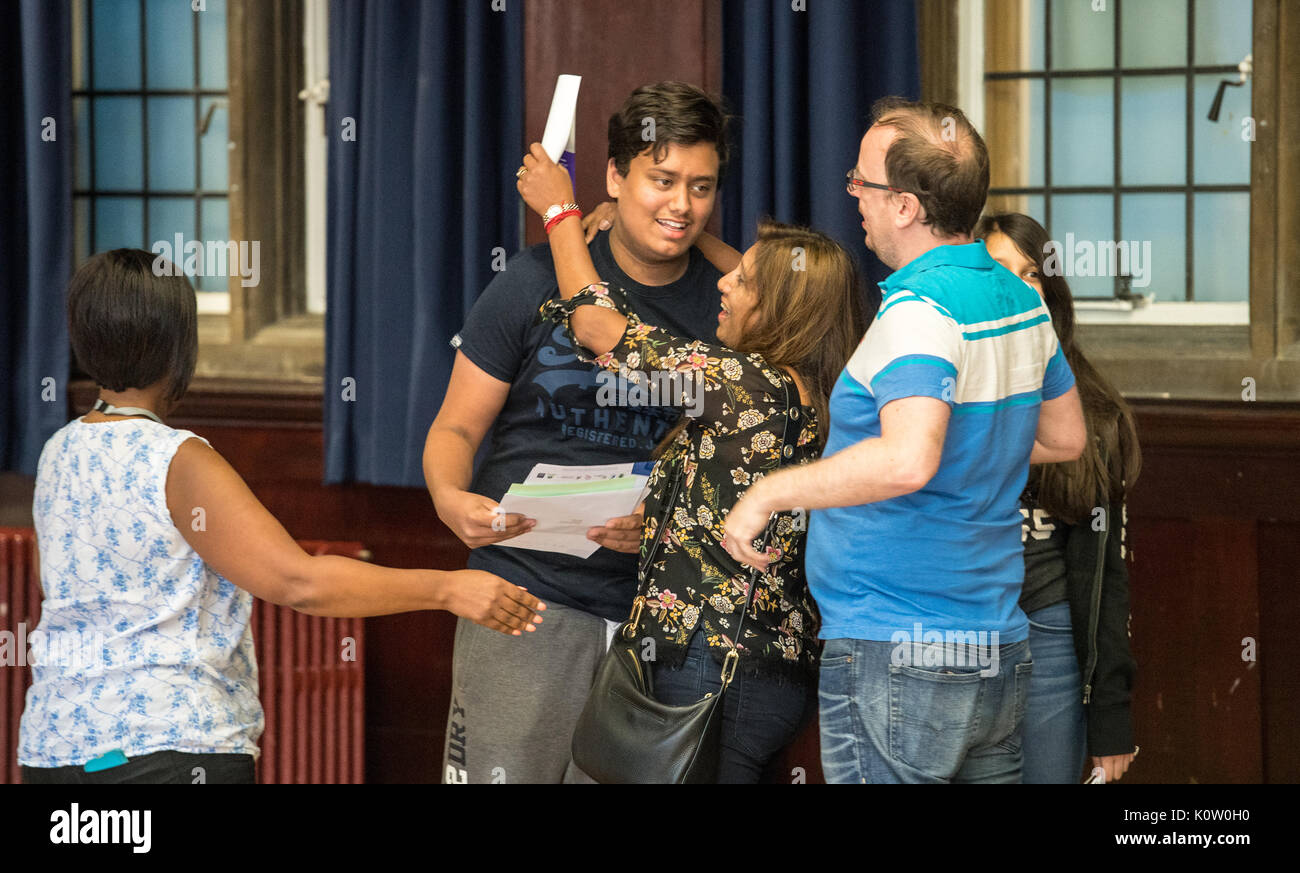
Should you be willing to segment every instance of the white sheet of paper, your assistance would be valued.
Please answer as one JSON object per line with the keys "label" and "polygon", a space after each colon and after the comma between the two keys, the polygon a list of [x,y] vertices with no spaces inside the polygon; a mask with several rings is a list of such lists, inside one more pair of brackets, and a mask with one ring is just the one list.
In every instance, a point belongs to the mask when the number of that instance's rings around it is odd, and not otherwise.
{"label": "white sheet of paper", "polygon": [[589,528],[602,525],[611,518],[632,514],[641,499],[641,489],[558,496],[535,497],[507,493],[499,503],[501,510],[507,513],[520,513],[538,522],[530,532],[496,543],[501,547],[530,549],[562,553],[586,559],[601,546],[586,537]]}
{"label": "white sheet of paper", "polygon": [[633,475],[633,462],[615,464],[569,466],[538,463],[534,466],[525,480],[524,484],[540,484],[567,481],[586,481],[601,480]]}
{"label": "white sheet of paper", "polygon": [[542,146],[551,160],[558,163],[565,150],[572,152],[575,148],[576,128],[576,104],[582,77],[569,74],[562,74],[558,76],[552,102],[542,140]]}

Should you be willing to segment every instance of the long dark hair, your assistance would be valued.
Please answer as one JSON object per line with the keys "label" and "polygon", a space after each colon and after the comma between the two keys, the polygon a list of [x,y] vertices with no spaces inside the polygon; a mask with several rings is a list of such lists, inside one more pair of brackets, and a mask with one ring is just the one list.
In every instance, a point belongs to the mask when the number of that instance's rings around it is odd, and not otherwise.
{"label": "long dark hair", "polygon": [[1047,230],[1032,218],[1016,212],[982,217],[974,230],[975,239],[985,239],[994,233],[1002,233],[1035,265],[1040,277],[1043,297],[1066,359],[1073,372],[1082,402],[1089,438],[1087,448],[1079,460],[1032,466],[1028,483],[1041,507],[1072,525],[1088,519],[1096,506],[1120,502],[1137,479],[1141,466],[1141,455],[1133,412],[1120,393],[1094,368],[1074,340],[1075,318],[1071,293],[1064,277],[1044,270],[1044,259],[1050,239]]}
{"label": "long dark hair", "polygon": [[[817,414],[817,446],[823,446],[829,429],[829,397],[836,381],[867,330],[863,289],[854,260],[840,244],[823,233],[803,227],[766,220],[760,222],[753,268],[747,279],[757,291],[756,316],[734,343],[734,351],[761,355],[769,366],[796,371]],[[656,455],[670,446],[689,420],[684,416],[657,447]]]}

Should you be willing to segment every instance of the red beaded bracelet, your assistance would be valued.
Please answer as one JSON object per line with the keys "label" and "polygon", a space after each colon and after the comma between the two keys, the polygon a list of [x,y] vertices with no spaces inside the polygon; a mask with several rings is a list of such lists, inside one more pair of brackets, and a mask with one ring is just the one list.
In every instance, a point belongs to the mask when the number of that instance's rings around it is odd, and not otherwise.
{"label": "red beaded bracelet", "polygon": [[560,212],[547,222],[544,227],[547,234],[551,232],[554,226],[564,219],[570,216],[575,215],[581,218],[582,214],[580,209],[575,208]]}

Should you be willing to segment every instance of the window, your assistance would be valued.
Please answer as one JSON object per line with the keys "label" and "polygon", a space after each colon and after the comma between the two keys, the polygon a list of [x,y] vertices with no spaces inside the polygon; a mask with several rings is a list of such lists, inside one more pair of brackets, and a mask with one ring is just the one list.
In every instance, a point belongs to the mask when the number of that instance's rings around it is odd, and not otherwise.
{"label": "window", "polygon": [[327,3],[250,0],[64,0],[72,4],[75,134],[74,251],[78,261],[97,251],[121,246],[140,247],[165,255],[190,276],[198,294],[200,350],[196,381],[220,379],[222,390],[242,390],[234,379],[257,391],[317,383],[323,375],[324,235],[318,226],[308,227],[305,199],[311,189],[315,211],[323,213],[324,141],[318,101],[326,95],[319,88],[309,113],[299,95],[324,75]]}
{"label": "window", "polygon": [[[201,313],[228,313],[230,302],[226,279],[232,265],[223,242],[229,239],[227,130],[228,114],[225,0],[209,0],[205,11],[193,11],[191,3],[172,0],[74,0],[73,5],[73,100],[75,137],[74,250],[78,264],[94,252],[121,247],[142,248],[163,254],[183,269],[189,253],[187,274],[196,288]],[[241,262],[236,256],[232,263],[237,273]]]}
{"label": "window", "polygon": [[1086,319],[1097,309],[1126,312],[1148,303],[1217,303],[1233,305],[1195,308],[1155,306],[1146,319],[1165,323],[1178,319],[1214,324],[1248,324],[1251,145],[1255,137],[1249,81],[1226,91],[1216,122],[1207,118],[1222,80],[1240,81],[1238,66],[1252,52],[1251,6],[1233,0],[990,0],[985,9],[1004,25],[990,29],[985,48],[985,122],[991,149],[1011,159],[994,161],[989,209],[1016,209],[1038,217],[1059,244],[1058,260]]}

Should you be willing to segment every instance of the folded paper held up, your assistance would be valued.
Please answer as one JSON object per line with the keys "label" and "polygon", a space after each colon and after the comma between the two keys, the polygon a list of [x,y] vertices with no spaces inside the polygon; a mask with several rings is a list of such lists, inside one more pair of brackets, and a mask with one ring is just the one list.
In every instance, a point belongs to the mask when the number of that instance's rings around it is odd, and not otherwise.
{"label": "folded paper held up", "polygon": [[542,141],[543,148],[550,159],[566,168],[576,189],[576,163],[575,159],[576,137],[576,109],[581,77],[569,74],[562,74],[558,77]]}

